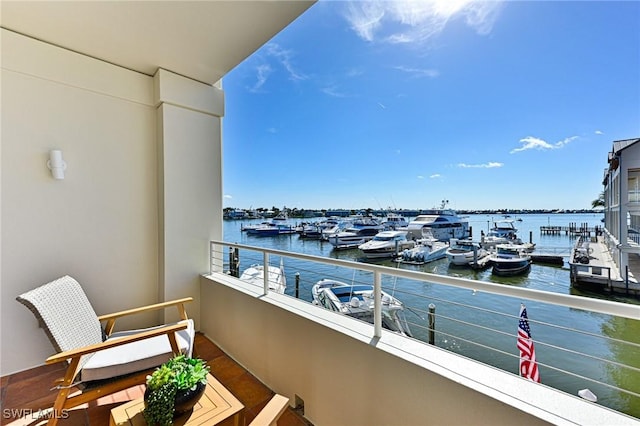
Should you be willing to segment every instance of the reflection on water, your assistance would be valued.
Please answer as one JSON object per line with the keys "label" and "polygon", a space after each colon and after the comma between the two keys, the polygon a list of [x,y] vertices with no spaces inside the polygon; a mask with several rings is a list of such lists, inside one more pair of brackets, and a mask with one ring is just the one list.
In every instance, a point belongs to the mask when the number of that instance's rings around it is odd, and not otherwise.
{"label": "reflection on water", "polygon": [[[542,383],[575,395],[579,389],[590,388],[598,397],[598,403],[640,418],[640,321],[620,318],[535,302],[526,302],[535,342]],[[406,279],[383,276],[383,289],[405,302],[414,337],[428,341],[426,322],[429,303],[436,305],[436,345],[449,350],[517,374],[518,370],[518,353],[514,343],[520,302],[511,298]],[[587,293],[571,288],[568,265],[556,266],[533,264],[528,275],[509,277],[492,276],[490,268],[479,271],[451,266],[445,258],[425,265],[398,264],[390,260],[370,261],[381,265],[545,291],[640,304],[638,299]],[[241,225],[251,222],[224,221],[224,241],[338,259],[366,262],[358,249],[336,250],[329,242],[301,239],[296,234],[276,237],[254,237],[241,232]],[[537,250],[553,250],[557,253],[569,253],[576,239],[565,235],[540,235],[540,226],[547,225],[567,226],[572,223],[600,226],[601,215],[592,214],[582,215],[555,214],[551,215],[521,215],[522,222],[517,222],[521,239],[536,243]],[[372,282],[370,273],[339,268],[286,258],[287,294],[295,295],[296,274],[299,279],[299,298],[311,301],[311,285],[323,278],[332,278],[348,282]],[[501,216],[471,215],[468,219],[476,237]],[[253,263],[262,263],[262,258],[241,253],[241,271]],[[603,381],[638,394],[634,397],[588,379]],[[631,369],[602,361],[609,360],[636,368]],[[486,346],[496,348],[501,352],[487,350]],[[583,352],[585,356],[567,350]]]}

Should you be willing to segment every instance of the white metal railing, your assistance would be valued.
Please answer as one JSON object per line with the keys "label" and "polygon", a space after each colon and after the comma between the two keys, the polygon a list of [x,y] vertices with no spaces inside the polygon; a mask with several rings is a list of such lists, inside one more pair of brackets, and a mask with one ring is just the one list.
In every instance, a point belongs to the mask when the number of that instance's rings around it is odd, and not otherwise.
{"label": "white metal railing", "polygon": [[264,253],[263,264],[269,264],[269,255],[276,255],[288,258],[304,260],[324,264],[337,266],[410,279],[494,294],[513,297],[568,307],[583,310],[632,319],[640,319],[640,306],[609,301],[605,300],[588,298],[517,287],[505,286],[500,284],[401,269],[397,269],[379,265],[327,258],[316,256],[227,242],[211,241],[211,273],[218,272],[226,272],[222,269],[225,253],[223,247],[242,249]]}
{"label": "white metal railing", "polygon": [[[502,369],[507,365],[517,364],[518,356],[512,350],[518,316],[486,304],[481,306],[468,295],[496,300],[515,298],[518,307],[520,302],[535,304],[538,312],[550,310],[544,306],[561,306],[572,312],[591,313],[612,316],[614,322],[640,320],[640,305],[631,304],[531,289],[371,264],[316,256],[219,241],[211,241],[211,272],[229,274],[235,258],[235,275],[239,275],[238,260],[245,265],[254,264],[275,265],[284,258],[288,274],[288,294],[309,301],[311,286],[321,277],[349,280],[355,283],[373,284],[375,291],[375,308],[372,333],[375,338],[382,335],[381,291],[393,292],[395,297],[405,302],[405,309],[414,314],[409,324],[416,339],[431,343],[432,336],[436,334],[438,346]],[[553,362],[538,356],[539,367],[544,370],[543,383],[571,393],[570,386],[593,386],[603,393],[614,393],[631,400],[640,408],[640,335],[633,341],[612,337],[583,328],[539,315],[534,319],[530,312],[529,320],[534,331],[534,341],[539,352],[553,354]],[[597,371],[614,371],[620,375],[637,378],[628,386],[600,378]],[[631,362],[622,362],[597,349],[592,354],[587,348],[616,347],[615,351],[625,352],[624,360],[635,359]],[[563,383],[556,386],[544,378],[548,377],[564,375]],[[578,358],[585,367],[581,370],[572,370],[570,366]],[[434,290],[451,289],[458,292],[454,297]],[[290,281],[292,274],[295,278],[295,292],[291,290]],[[425,307],[438,305],[437,314]],[[265,275],[264,294],[269,291]],[[270,260],[275,256],[279,257],[278,262]],[[640,412],[632,412],[636,417],[640,417]],[[507,305],[512,306],[515,302],[509,301]],[[437,328],[431,321],[440,324]],[[590,370],[596,371],[592,376]]]}

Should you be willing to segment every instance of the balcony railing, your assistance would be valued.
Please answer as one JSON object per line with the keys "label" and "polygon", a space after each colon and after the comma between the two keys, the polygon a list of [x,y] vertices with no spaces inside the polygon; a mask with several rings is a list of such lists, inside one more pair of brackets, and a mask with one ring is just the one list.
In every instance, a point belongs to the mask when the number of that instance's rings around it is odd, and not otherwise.
{"label": "balcony railing", "polygon": [[[383,328],[381,290],[403,301],[412,336],[405,338],[424,342],[517,375],[519,356],[516,345],[519,306],[523,302],[527,307],[542,383],[573,395],[583,389],[588,389],[598,396],[598,404],[640,418],[640,305],[530,289],[410,270],[281,251],[219,241],[211,244],[211,272],[231,274],[235,268],[239,274],[251,264],[278,266],[284,264],[287,282],[286,294],[311,303],[311,287],[322,278],[331,278],[352,284],[373,284],[376,296],[371,338],[380,338]],[[263,294],[269,293],[266,276],[261,286]]]}

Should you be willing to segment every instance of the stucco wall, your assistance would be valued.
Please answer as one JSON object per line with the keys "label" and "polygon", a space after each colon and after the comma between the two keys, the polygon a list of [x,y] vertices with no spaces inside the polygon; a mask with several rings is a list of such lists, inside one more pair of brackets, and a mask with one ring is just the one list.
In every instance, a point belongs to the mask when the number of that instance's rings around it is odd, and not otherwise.
{"label": "stucco wall", "polygon": [[316,425],[472,425],[609,424],[637,424],[637,420],[579,398],[433,346],[384,330],[380,338],[373,338],[373,326],[328,311],[304,301],[285,295],[270,293],[264,296],[260,287],[242,282],[228,275],[216,273],[201,278],[201,293],[202,301],[201,330],[228,354],[273,390],[290,398],[290,403],[294,405],[297,397],[304,399],[305,417]]}
{"label": "stucco wall", "polygon": [[[30,312],[14,300],[18,294],[68,273],[80,281],[99,314],[122,309],[123,302],[134,306],[156,301],[157,264],[157,158],[152,78],[120,68],[2,30],[2,217],[1,309],[2,374],[42,363],[54,351]],[[54,180],[46,165],[50,149],[61,149],[67,165],[64,180]],[[139,322],[150,320],[141,316]]]}
{"label": "stucco wall", "polygon": [[[342,318],[301,301],[277,294],[269,302],[241,289],[215,284],[216,281],[227,282],[232,279],[217,275],[201,279],[203,303],[208,307],[202,311],[202,329],[205,334],[272,389],[290,398],[292,405],[298,396],[304,400],[306,418],[318,425],[414,425],[422,424],[533,425],[546,423],[498,401],[383,350],[396,336],[380,341],[366,337],[368,325],[357,324],[341,328]],[[465,363],[458,357],[461,363],[448,365],[464,373]],[[286,309],[278,308],[280,299],[291,306]],[[339,323],[325,321],[330,316]],[[411,358],[411,349],[408,345],[405,349]],[[352,326],[350,334],[344,331]]]}
{"label": "stucco wall", "polygon": [[[5,375],[41,364],[54,350],[32,314],[14,298],[21,293],[68,273],[82,284],[98,315],[176,297],[199,296],[199,274],[208,270],[208,240],[222,233],[221,120],[224,98],[220,89],[160,70],[153,76],[145,75],[25,37],[2,29],[1,156],[1,306],[0,317],[1,375]],[[64,180],[54,180],[46,165],[50,149],[60,149],[67,164]],[[116,328],[150,325],[163,318],[159,313],[120,321]],[[187,310],[198,321],[199,304],[197,300]]]}

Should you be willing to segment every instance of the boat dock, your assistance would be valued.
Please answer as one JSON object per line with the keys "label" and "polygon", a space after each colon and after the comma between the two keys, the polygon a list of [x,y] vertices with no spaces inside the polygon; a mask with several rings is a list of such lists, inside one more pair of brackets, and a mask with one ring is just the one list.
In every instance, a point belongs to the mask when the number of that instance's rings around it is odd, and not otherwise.
{"label": "boat dock", "polygon": [[581,287],[592,288],[610,293],[617,293],[636,296],[640,295],[639,270],[635,274],[631,269],[626,274],[621,274],[602,236],[590,237],[582,237],[577,241],[571,254],[569,262],[570,268],[570,279],[572,287]]}
{"label": "boat dock", "polygon": [[[561,254],[563,253],[533,253],[529,253],[532,263],[562,266],[565,258],[569,257],[569,253]],[[491,264],[490,255],[486,255],[486,256],[478,258],[475,262],[470,262],[470,268],[478,270],[482,270],[492,265]]]}
{"label": "boat dock", "polygon": [[549,225],[540,227],[540,233],[544,235],[562,235],[589,236],[595,236],[602,235],[603,231],[603,227],[599,226],[590,226],[586,223],[579,224],[575,223],[570,223],[569,226],[553,226]]}

